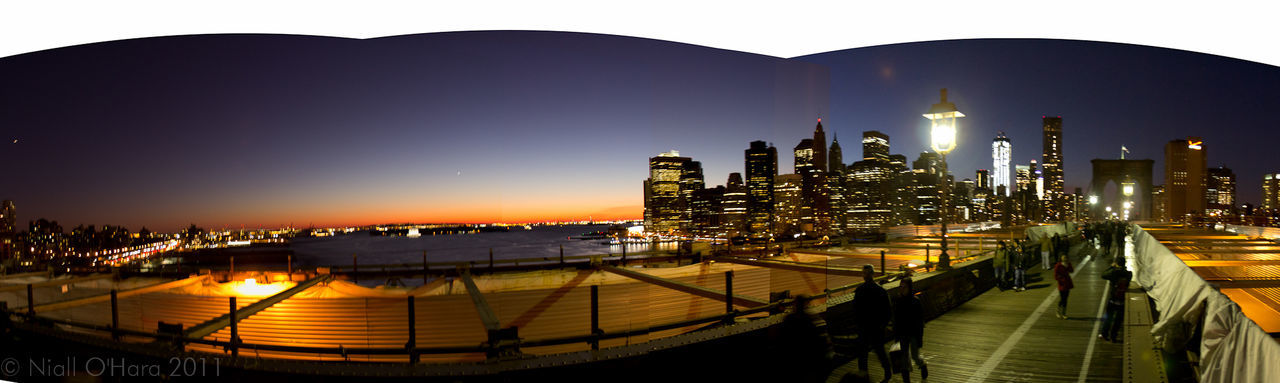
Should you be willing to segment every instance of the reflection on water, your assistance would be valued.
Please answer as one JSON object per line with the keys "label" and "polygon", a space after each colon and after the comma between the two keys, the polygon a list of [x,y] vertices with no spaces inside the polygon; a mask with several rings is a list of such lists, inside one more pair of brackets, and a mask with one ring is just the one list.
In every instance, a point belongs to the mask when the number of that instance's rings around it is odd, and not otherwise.
{"label": "reflection on water", "polygon": [[426,250],[429,262],[487,261],[491,248],[495,259],[537,258],[558,259],[562,245],[566,257],[602,254],[622,254],[624,250],[629,254],[655,250],[674,251],[678,244],[671,242],[654,244],[635,243],[608,245],[609,239],[580,240],[571,238],[590,232],[606,230],[608,225],[574,225],[570,226],[541,226],[526,230],[514,230],[507,232],[484,232],[465,234],[426,235],[419,237],[395,237],[371,236],[363,232],[322,238],[296,238],[289,245],[294,252],[297,263],[301,265],[346,265],[351,263],[353,254],[358,254],[360,264],[418,263],[422,261],[422,253]]}

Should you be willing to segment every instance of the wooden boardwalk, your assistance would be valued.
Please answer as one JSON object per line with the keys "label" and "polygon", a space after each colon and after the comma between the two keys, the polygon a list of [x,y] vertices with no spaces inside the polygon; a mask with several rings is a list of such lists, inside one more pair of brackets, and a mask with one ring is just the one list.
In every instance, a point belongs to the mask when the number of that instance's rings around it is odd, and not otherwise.
{"label": "wooden boardwalk", "polygon": [[[1098,339],[1095,328],[1100,327],[1102,302],[1108,282],[1099,277],[1110,263],[1110,258],[1098,259],[1081,243],[1072,248],[1072,259],[1077,268],[1067,310],[1068,319],[1060,319],[1055,316],[1058,300],[1057,284],[1050,271],[1042,270],[1038,264],[1027,272],[1027,291],[993,289],[928,322],[925,327],[924,345],[920,353],[930,370],[929,382],[1122,382],[1123,345]],[[838,382],[847,374],[856,374],[857,360],[840,366],[829,378],[828,382]],[[884,375],[874,355],[868,355],[871,381],[879,381]],[[918,368],[911,372],[911,381],[922,382]],[[901,374],[895,374],[892,381],[902,381]]]}

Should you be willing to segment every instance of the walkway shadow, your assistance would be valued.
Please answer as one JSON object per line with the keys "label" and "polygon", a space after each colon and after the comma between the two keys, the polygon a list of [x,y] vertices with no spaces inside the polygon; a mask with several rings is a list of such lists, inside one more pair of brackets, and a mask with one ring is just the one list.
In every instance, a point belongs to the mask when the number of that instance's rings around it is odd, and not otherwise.
{"label": "walkway shadow", "polygon": [[1031,290],[1042,288],[1044,288],[1052,286],[1051,284],[1047,283],[1043,283],[1039,284],[1031,284],[1026,286],[1026,289]]}
{"label": "walkway shadow", "polygon": [[1103,320],[1101,318],[1093,317],[1082,317],[1070,316],[1066,319],[1068,320],[1079,321],[1083,321],[1094,322]]}

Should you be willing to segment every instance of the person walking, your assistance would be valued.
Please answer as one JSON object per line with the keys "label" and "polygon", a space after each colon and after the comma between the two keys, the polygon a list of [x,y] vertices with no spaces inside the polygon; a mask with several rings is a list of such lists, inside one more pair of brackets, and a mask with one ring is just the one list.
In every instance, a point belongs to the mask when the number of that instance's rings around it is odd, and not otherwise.
{"label": "person walking", "polygon": [[1110,289],[1107,296],[1107,302],[1103,320],[1103,324],[1098,335],[1102,339],[1117,343],[1119,331],[1122,326],[1126,295],[1133,273],[1127,270],[1124,257],[1116,257],[1111,266],[1103,273],[1102,278],[1110,282]]}
{"label": "person walking", "polygon": [[912,278],[908,276],[902,280],[900,288],[902,292],[894,304],[895,311],[894,320],[894,333],[903,352],[908,355],[908,360],[904,363],[905,369],[901,372],[904,382],[909,383],[912,361],[921,368],[921,379],[927,379],[928,375],[927,366],[919,354],[923,343],[923,331],[924,323],[922,302],[914,294]]}
{"label": "person walking", "polygon": [[1006,272],[1008,264],[1008,250],[1004,241],[1000,240],[998,242],[993,261],[993,267],[997,285],[1001,290],[1004,290],[1006,285]]}
{"label": "person walking", "polygon": [[1052,266],[1051,265],[1050,257],[1053,252],[1053,241],[1051,237],[1045,234],[1041,239],[1040,244],[1042,270],[1050,270]]}
{"label": "person walking", "polygon": [[1026,257],[1024,249],[1024,242],[1018,241],[1015,246],[1009,249],[1009,257],[1008,261],[1013,269],[1013,277],[1012,288],[1016,291],[1025,291],[1025,271]]}
{"label": "person walking", "polygon": [[[875,271],[873,266],[869,264],[863,266],[864,282],[855,289],[853,304],[859,341],[878,358],[884,372],[883,382],[888,382],[892,376],[892,367],[884,347],[886,328],[892,313],[891,303],[886,291],[874,280]],[[859,370],[863,372],[868,371],[868,355],[864,352],[860,352],[858,364]]]}
{"label": "person walking", "polygon": [[1124,225],[1117,225],[1114,234],[1113,242],[1117,248],[1116,255],[1118,257],[1124,257],[1126,232],[1127,227]]}
{"label": "person walking", "polygon": [[786,366],[785,370],[776,371],[775,379],[803,382],[824,382],[830,373],[833,353],[832,344],[828,335],[819,324],[821,320],[806,309],[811,298],[801,293],[792,303],[792,311],[785,316],[774,339],[778,347],[778,355],[783,359],[781,365]]}
{"label": "person walking", "polygon": [[1058,289],[1060,297],[1058,305],[1057,316],[1061,319],[1067,319],[1066,310],[1070,290],[1074,287],[1072,282],[1071,273],[1075,271],[1066,256],[1060,258],[1059,262],[1053,267],[1054,277],[1058,283]]}

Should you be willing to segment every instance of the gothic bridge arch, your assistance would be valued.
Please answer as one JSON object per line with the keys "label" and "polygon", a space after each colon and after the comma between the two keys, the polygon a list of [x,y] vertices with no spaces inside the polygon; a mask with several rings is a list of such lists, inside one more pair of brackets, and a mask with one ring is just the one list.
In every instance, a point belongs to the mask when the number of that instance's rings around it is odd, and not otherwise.
{"label": "gothic bridge arch", "polygon": [[[1118,159],[1092,159],[1092,178],[1085,202],[1088,203],[1088,196],[1102,196],[1106,186],[1109,182],[1113,182],[1119,187],[1125,182],[1131,182],[1135,185],[1133,193],[1138,206],[1131,219],[1150,219],[1152,215],[1152,176],[1153,160],[1147,159],[1136,160]],[[1105,207],[1103,202],[1090,206],[1091,217],[1102,217],[1105,212]]]}

